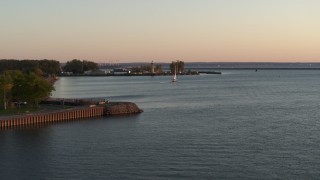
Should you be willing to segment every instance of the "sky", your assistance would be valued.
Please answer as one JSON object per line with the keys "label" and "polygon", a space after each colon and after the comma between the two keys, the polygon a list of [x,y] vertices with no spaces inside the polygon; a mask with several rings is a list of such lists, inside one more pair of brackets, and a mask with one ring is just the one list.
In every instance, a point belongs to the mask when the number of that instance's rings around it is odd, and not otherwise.
{"label": "sky", "polygon": [[91,60],[97,62],[115,63],[128,62],[169,62],[175,60],[182,60],[188,62],[307,62],[320,62],[320,0],[315,0],[0,0],[0,59],[55,59],[63,62],[74,59]]}

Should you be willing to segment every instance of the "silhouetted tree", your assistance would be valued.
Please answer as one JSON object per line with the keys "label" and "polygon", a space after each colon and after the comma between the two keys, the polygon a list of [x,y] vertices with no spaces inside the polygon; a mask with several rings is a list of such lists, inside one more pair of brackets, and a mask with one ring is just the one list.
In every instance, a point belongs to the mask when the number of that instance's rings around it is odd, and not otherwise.
{"label": "silhouetted tree", "polygon": [[53,60],[48,60],[44,59],[44,60],[39,61],[39,67],[43,72],[44,73],[48,74],[49,75],[56,75],[60,73],[60,68],[61,66],[59,61]]}
{"label": "silhouetted tree", "polygon": [[88,70],[94,71],[99,69],[98,64],[94,62],[85,60],[83,60],[82,64],[83,62],[83,67],[84,71],[90,71]]}
{"label": "silhouetted tree", "polygon": [[64,71],[67,72],[71,72],[75,74],[80,74],[84,72],[83,63],[79,60],[75,59],[71,61],[68,61],[64,67],[63,68]]}
{"label": "silhouetted tree", "polygon": [[174,73],[176,71],[177,74],[185,72],[184,71],[184,62],[182,61],[176,60],[178,61],[172,61],[172,64],[171,62],[170,67],[171,73]]}
{"label": "silhouetted tree", "polygon": [[71,61],[70,62],[69,60],[63,68],[63,70],[66,72],[71,72],[75,74],[81,74],[85,72],[83,71],[87,71],[91,70],[93,71],[98,69],[98,64],[97,64],[93,62],[84,60],[84,61],[79,60],[75,59]]}
{"label": "silhouetted tree", "polygon": [[43,75],[56,75],[60,73],[60,62],[55,60],[23,60],[4,59],[0,60],[0,72],[3,72],[7,70],[19,70],[25,72],[33,72],[40,69],[43,73]]}
{"label": "silhouetted tree", "polygon": [[157,64],[156,66],[155,64],[155,70],[153,70],[157,73],[162,73],[163,72],[162,65],[161,64]]}

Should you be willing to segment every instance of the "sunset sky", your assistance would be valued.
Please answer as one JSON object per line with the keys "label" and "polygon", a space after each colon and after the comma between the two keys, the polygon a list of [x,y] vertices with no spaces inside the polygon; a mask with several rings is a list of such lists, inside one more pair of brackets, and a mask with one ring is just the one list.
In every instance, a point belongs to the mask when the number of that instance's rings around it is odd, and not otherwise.
{"label": "sunset sky", "polygon": [[156,61],[167,62],[178,59],[188,62],[200,61],[205,62],[236,62],[240,61],[247,62],[320,62],[320,0],[0,0],[0,59],[55,59],[63,62],[72,59],[85,59],[100,62],[145,62]]}

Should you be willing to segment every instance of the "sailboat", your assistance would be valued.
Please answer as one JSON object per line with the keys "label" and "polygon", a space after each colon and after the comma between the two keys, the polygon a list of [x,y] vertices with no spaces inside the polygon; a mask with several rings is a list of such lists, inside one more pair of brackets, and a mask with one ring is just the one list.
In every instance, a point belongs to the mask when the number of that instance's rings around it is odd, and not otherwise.
{"label": "sailboat", "polygon": [[176,66],[175,64],[174,75],[172,81],[172,82],[176,82],[177,81],[176,70]]}

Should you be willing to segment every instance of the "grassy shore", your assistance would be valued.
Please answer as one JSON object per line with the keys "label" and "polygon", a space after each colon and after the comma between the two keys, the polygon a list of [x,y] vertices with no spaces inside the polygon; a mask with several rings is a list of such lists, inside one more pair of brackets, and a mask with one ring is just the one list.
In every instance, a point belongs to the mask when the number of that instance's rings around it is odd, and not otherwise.
{"label": "grassy shore", "polygon": [[40,111],[44,108],[39,107],[41,108],[37,107],[22,107],[20,108],[7,108],[6,110],[2,109],[0,111],[0,116],[4,115],[8,116],[6,115],[15,115],[24,114],[32,112]]}
{"label": "grassy shore", "polygon": [[69,106],[53,105],[47,105],[41,104],[40,107],[31,107],[9,108],[5,110],[4,109],[0,109],[0,117],[3,116],[20,115],[31,113],[50,112],[60,110],[73,108],[73,106]]}

